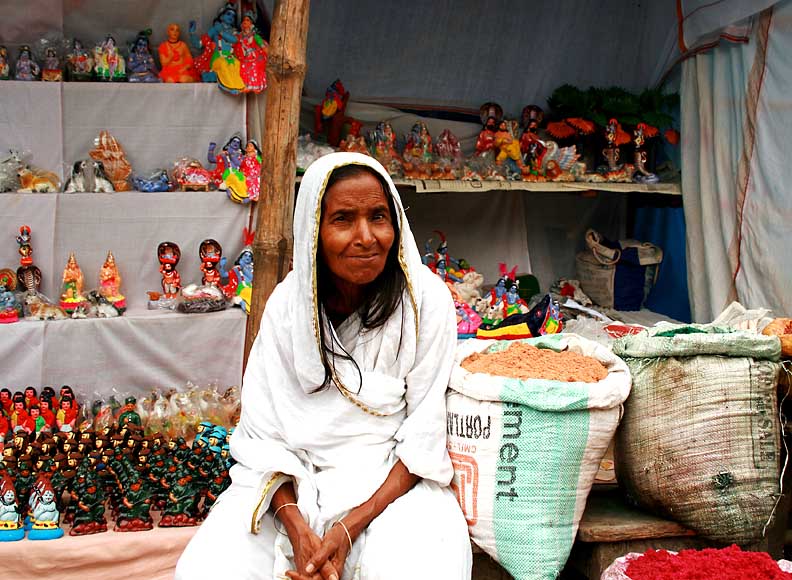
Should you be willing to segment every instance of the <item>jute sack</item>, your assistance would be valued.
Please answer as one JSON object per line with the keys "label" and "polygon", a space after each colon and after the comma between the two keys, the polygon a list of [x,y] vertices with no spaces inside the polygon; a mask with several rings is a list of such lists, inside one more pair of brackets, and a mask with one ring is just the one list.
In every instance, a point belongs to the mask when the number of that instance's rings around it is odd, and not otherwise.
{"label": "jute sack", "polygon": [[614,352],[623,357],[629,366],[633,377],[633,391],[625,406],[625,414],[617,434],[615,450],[616,475],[629,500],[649,510],[670,518],[713,540],[744,545],[758,540],[771,518],[779,491],[780,430],[776,400],[780,347],[779,339],[749,332],[693,325],[655,329],[619,339],[614,343]]}
{"label": "jute sack", "polygon": [[630,376],[626,365],[605,347],[575,335],[558,334],[523,341],[541,348],[566,349],[596,358],[608,369],[608,376],[597,383],[522,380],[469,372],[460,366],[461,361],[474,352],[505,350],[514,341],[467,340],[458,347],[447,400],[448,426],[448,447],[455,470],[453,486],[466,517],[473,541],[497,561],[517,580],[556,579],[568,558],[592,483],[619,421],[621,405],[630,392]]}

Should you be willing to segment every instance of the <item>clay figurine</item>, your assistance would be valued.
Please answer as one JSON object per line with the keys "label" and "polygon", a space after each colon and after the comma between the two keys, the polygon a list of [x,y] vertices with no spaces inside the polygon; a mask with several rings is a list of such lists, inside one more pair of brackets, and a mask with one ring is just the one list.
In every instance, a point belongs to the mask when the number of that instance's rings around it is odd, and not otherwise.
{"label": "clay figurine", "polygon": [[57,305],[49,303],[40,295],[36,293],[30,293],[24,298],[25,310],[25,315],[36,320],[62,320],[69,317],[64,310]]}
{"label": "clay figurine", "polygon": [[[257,142],[250,138],[246,143],[244,156],[242,160],[240,168],[245,178],[247,193],[247,198],[240,200],[244,203],[251,201],[258,201],[260,193],[261,171],[262,163],[261,150]],[[239,201],[232,196],[230,191],[227,192],[233,201]]]}
{"label": "clay figurine", "polygon": [[220,283],[220,274],[217,268],[219,262],[222,256],[222,248],[218,242],[213,239],[204,239],[199,246],[199,254],[201,261],[200,269],[202,273],[202,285],[213,285],[218,286]]}
{"label": "clay figurine", "polygon": [[44,58],[44,65],[41,75],[42,81],[59,82],[63,80],[63,71],[60,59],[55,48],[51,46],[45,47]]}
{"label": "clay figurine", "polygon": [[25,535],[25,531],[21,523],[21,518],[19,512],[19,507],[13,481],[9,474],[6,470],[0,477],[0,541],[6,542],[11,541],[17,541],[23,539]]}
{"label": "clay figurine", "polygon": [[117,417],[117,423],[119,426],[123,426],[129,423],[133,424],[137,426],[141,426],[141,420],[140,416],[137,412],[136,407],[137,401],[135,397],[131,396],[125,399],[124,405],[121,409]]}
{"label": "clay figurine", "polygon": [[67,397],[62,397],[60,401],[60,409],[56,415],[56,425],[61,432],[68,433],[72,433],[75,427],[78,411],[75,405],[74,399]]}
{"label": "clay figurine", "polygon": [[214,48],[210,61],[210,70],[215,76],[218,86],[223,90],[232,94],[238,94],[244,91],[245,85],[240,73],[240,63],[234,52],[234,47],[237,42],[239,32],[236,26],[237,14],[235,5],[228,1],[221,9],[207,33],[214,44]]}
{"label": "clay figurine", "polygon": [[179,246],[175,243],[166,241],[159,244],[157,251],[157,257],[160,264],[159,270],[162,277],[161,285],[162,291],[162,296],[156,293],[150,293],[149,308],[174,308],[176,304],[174,300],[181,288],[181,281],[180,276],[176,268],[180,260],[181,255]]}
{"label": "clay figurine", "polygon": [[182,83],[200,82],[200,79],[193,66],[193,58],[186,43],[180,39],[181,30],[178,24],[172,23],[167,26],[167,40],[159,45],[158,51],[162,68],[159,74],[160,78],[163,82]]}
{"label": "clay figurine", "polygon": [[74,163],[71,173],[64,188],[64,192],[70,193],[75,192],[83,193],[85,192],[108,193],[114,192],[115,188],[108,178],[106,174],[104,165],[102,161],[91,159],[84,159]]}
{"label": "clay figurine", "polygon": [[36,168],[32,168],[27,166],[22,166],[17,172],[20,184],[18,191],[21,193],[25,192],[36,193],[51,193],[60,191],[60,187],[61,183],[59,178],[56,174]]}
{"label": "clay figurine", "polygon": [[392,176],[399,177],[403,176],[403,161],[396,148],[396,135],[391,125],[388,121],[381,121],[377,125],[374,131],[369,134],[369,140],[372,144],[372,150],[371,154],[385,167]]}
{"label": "clay figurine", "polygon": [[126,308],[125,298],[121,292],[121,283],[122,279],[117,267],[112,251],[108,251],[106,259],[100,271],[99,278],[99,294],[108,301],[120,311],[123,312]]}
{"label": "clay figurine", "polygon": [[219,154],[216,154],[216,143],[210,142],[207,155],[208,161],[216,165],[212,175],[214,182],[218,184],[219,189],[225,191],[231,199],[240,202],[248,199],[247,187],[244,173],[242,172],[241,167],[244,153],[242,149],[242,138],[236,133],[226,143]]}
{"label": "clay figurine", "polygon": [[150,514],[152,493],[150,487],[144,484],[141,478],[137,477],[126,487],[118,509],[118,515],[116,519],[115,531],[124,532],[143,531],[153,529],[153,521]]}
{"label": "clay figurine", "polygon": [[108,131],[102,130],[95,142],[95,147],[89,152],[89,156],[94,160],[102,163],[108,178],[112,184],[115,191],[129,191],[131,188],[128,181],[132,168],[126,157],[124,150],[115,138]]}
{"label": "clay figurine", "polygon": [[647,159],[647,153],[645,147],[647,125],[639,122],[634,131],[633,142],[635,146],[635,172],[633,176],[633,180],[638,183],[644,183],[651,184],[658,183],[659,179],[657,175],[647,170],[645,166]]}
{"label": "clay figurine", "polygon": [[324,134],[329,145],[337,147],[341,139],[341,131],[344,123],[347,119],[345,113],[350,94],[345,88],[340,79],[336,79],[328,88],[321,103],[314,107],[314,131],[316,135]]}
{"label": "clay figurine", "polygon": [[152,83],[161,82],[157,68],[151,50],[149,39],[152,31],[149,29],[139,33],[130,47],[127,65],[129,82],[141,82]]}
{"label": "clay figurine", "polygon": [[116,44],[115,38],[111,35],[107,35],[104,41],[99,45],[94,48],[94,68],[97,79],[101,81],[122,81],[126,80],[126,63]]}
{"label": "clay figurine", "polygon": [[146,178],[133,175],[129,178],[132,186],[136,191],[147,192],[166,192],[171,190],[173,185],[165,169],[161,169]]}
{"label": "clay figurine", "polygon": [[4,270],[0,272],[0,278],[2,278],[0,285],[0,323],[10,323],[17,322],[19,318],[19,306],[14,293],[16,282],[16,277],[11,270]]}
{"label": "clay figurine", "polygon": [[83,292],[84,281],[82,272],[77,262],[73,252],[69,256],[66,266],[63,273],[60,303],[61,308],[69,315],[80,306],[86,306],[86,298]]}
{"label": "clay figurine", "polygon": [[17,61],[15,67],[14,79],[20,81],[30,81],[37,80],[40,74],[40,67],[33,59],[30,47],[28,45],[24,45],[20,48]]}
{"label": "clay figurine", "polygon": [[480,106],[480,116],[482,123],[482,129],[478,136],[475,148],[476,155],[483,156],[491,152],[493,162],[496,150],[495,141],[495,134],[499,123],[503,116],[503,111],[499,104],[489,102]]}
{"label": "clay figurine", "polygon": [[253,254],[251,245],[254,238],[254,232],[250,232],[245,228],[243,235],[243,241],[245,245],[230,271],[226,272],[227,258],[223,257],[219,263],[222,289],[225,296],[235,304],[240,306],[245,312],[249,314],[252,295],[253,271]]}
{"label": "clay figurine", "polygon": [[10,64],[8,54],[8,50],[6,46],[0,44],[0,80],[10,80]]}
{"label": "clay figurine", "polygon": [[93,77],[93,67],[94,63],[92,54],[85,49],[81,41],[75,38],[72,42],[72,47],[71,51],[66,58],[66,64],[67,80],[72,81],[90,81]]}
{"label": "clay figurine", "polygon": [[73,536],[86,535],[108,531],[105,516],[105,493],[98,476],[92,470],[86,470],[85,473],[78,474],[70,494],[73,502],[76,506],[72,527],[68,533]]}
{"label": "clay figurine", "polygon": [[48,540],[60,538],[64,535],[64,531],[59,526],[60,515],[55,500],[55,491],[48,476],[40,473],[31,492],[29,500],[31,521],[32,525],[28,535],[28,540]]}
{"label": "clay figurine", "polygon": [[248,10],[243,16],[237,42],[234,47],[234,53],[240,64],[240,76],[245,85],[242,92],[260,93],[267,88],[266,70],[268,51],[268,44],[258,33],[255,27],[255,15]]}

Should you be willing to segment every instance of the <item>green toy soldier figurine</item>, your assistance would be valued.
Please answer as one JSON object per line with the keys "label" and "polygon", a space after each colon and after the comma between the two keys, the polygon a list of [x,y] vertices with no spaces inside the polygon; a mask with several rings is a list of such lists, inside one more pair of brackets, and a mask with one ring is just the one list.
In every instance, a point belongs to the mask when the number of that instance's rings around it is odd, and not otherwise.
{"label": "green toy soldier figurine", "polygon": [[117,421],[120,428],[129,423],[131,423],[139,427],[142,425],[140,416],[136,410],[136,397],[130,396],[125,399],[124,405],[120,410]]}
{"label": "green toy soldier figurine", "polygon": [[149,530],[153,528],[153,521],[150,514],[151,500],[151,493],[148,486],[144,486],[142,480],[138,478],[131,483],[126,491],[119,508],[119,512],[116,522],[115,531],[125,532]]}
{"label": "green toy soldier figurine", "polygon": [[85,535],[106,532],[107,528],[105,517],[105,495],[95,472],[91,469],[81,470],[71,494],[72,500],[76,505],[73,528],[68,533],[73,536]]}

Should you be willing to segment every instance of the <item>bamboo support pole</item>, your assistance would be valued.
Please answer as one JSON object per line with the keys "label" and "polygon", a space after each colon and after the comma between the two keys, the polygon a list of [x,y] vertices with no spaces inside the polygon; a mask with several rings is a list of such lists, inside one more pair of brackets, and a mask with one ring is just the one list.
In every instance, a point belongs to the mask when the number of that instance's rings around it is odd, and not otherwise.
{"label": "bamboo support pole", "polygon": [[256,234],[252,247],[255,264],[250,314],[247,321],[244,357],[245,366],[259,326],[264,307],[274,287],[288,272],[293,244],[292,229],[296,167],[296,143],[298,134],[301,93],[306,70],[306,48],[309,17],[309,0],[280,0],[275,2],[270,38],[267,72],[268,79],[262,148],[262,180],[260,200],[257,204]]}

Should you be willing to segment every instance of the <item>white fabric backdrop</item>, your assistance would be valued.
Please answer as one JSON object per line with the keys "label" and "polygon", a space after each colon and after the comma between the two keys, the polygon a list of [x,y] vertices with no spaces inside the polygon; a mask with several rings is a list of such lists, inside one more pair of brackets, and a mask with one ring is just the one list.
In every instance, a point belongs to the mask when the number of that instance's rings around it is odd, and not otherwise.
{"label": "white fabric backdrop", "polygon": [[684,62],[682,87],[683,187],[688,237],[688,268],[691,303],[695,320],[704,322],[712,319],[735,298],[749,308],[770,307],[778,317],[792,314],[792,279],[788,237],[792,205],[786,191],[792,175],[786,156],[792,147],[792,122],[789,117],[792,70],[788,58],[792,44],[792,2],[785,0],[756,21],[750,44],[723,46]]}

